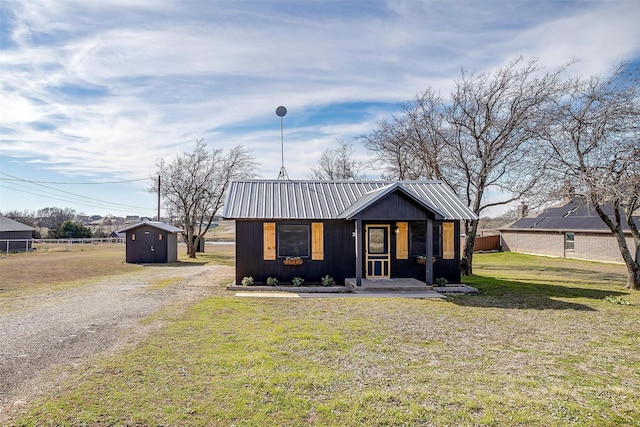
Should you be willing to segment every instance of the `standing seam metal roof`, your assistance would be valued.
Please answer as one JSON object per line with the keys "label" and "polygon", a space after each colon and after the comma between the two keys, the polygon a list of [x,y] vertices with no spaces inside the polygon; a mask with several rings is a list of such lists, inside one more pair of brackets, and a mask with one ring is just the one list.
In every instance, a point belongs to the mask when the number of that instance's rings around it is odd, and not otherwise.
{"label": "standing seam metal roof", "polygon": [[223,217],[231,219],[342,219],[360,208],[365,208],[377,200],[376,193],[386,195],[385,188],[393,187],[390,192],[400,189],[446,219],[453,220],[478,219],[476,215],[441,181],[303,181],[281,180],[246,180],[230,182]]}

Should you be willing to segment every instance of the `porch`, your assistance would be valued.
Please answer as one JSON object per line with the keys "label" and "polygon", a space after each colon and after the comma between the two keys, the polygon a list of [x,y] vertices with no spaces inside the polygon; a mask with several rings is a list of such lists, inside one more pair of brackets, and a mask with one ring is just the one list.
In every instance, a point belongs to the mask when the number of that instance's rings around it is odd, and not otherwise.
{"label": "porch", "polygon": [[375,292],[422,293],[443,297],[439,294],[463,293],[461,294],[477,294],[479,289],[463,284],[448,284],[444,286],[428,286],[426,283],[413,278],[372,279],[361,278],[361,286],[356,286],[356,278],[345,278],[345,285],[350,288],[353,293]]}

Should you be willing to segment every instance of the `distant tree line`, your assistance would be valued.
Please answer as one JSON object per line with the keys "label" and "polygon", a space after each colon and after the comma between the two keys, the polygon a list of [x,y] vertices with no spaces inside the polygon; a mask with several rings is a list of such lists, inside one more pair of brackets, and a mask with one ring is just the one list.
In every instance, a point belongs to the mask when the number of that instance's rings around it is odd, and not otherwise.
{"label": "distant tree line", "polygon": [[48,207],[35,211],[20,211],[16,210],[3,213],[1,215],[32,227],[36,229],[36,238],[43,238],[42,230],[47,230],[46,237],[51,239],[62,238],[78,238],[103,237],[95,234],[88,228],[83,226],[75,210],[69,208]]}

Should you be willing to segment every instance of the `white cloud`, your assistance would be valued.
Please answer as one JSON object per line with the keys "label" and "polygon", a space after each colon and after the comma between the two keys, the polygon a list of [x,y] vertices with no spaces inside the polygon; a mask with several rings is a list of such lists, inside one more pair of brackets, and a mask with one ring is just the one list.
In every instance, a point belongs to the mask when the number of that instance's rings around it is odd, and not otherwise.
{"label": "white cloud", "polygon": [[[28,2],[9,1],[4,4],[9,28],[4,30],[13,42],[0,50],[0,64],[3,70],[0,93],[4,101],[0,106],[0,156],[39,162],[43,167],[74,175],[110,175],[141,177],[154,172],[157,157],[172,158],[177,152],[192,148],[194,140],[204,137],[209,144],[228,148],[241,142],[259,156],[264,176],[278,175],[280,131],[274,107],[285,104],[290,112],[285,121],[286,167],[295,177],[305,178],[324,149],[335,144],[336,139],[349,139],[373,129],[376,121],[388,115],[391,105],[410,99],[429,85],[446,93],[462,67],[483,72],[494,69],[521,55],[538,58],[550,68],[576,57],[582,59],[574,70],[585,74],[606,72],[619,60],[640,56],[640,10],[636,1],[606,2],[428,2],[199,2],[110,0],[92,1],[35,0]],[[317,111],[331,112],[331,105],[357,103],[356,111],[322,118]],[[366,107],[369,103],[386,103],[384,108]],[[364,149],[358,148],[357,155],[364,159]]]}

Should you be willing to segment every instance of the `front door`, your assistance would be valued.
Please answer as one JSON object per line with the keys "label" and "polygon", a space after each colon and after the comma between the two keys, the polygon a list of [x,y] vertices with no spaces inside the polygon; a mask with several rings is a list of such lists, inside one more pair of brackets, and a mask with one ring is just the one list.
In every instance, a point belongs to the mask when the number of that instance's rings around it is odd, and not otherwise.
{"label": "front door", "polygon": [[141,263],[154,263],[154,235],[149,232],[150,231],[145,231],[143,237],[142,256]]}
{"label": "front door", "polygon": [[366,240],[365,244],[366,260],[366,278],[370,279],[379,278],[390,278],[390,250],[389,239],[390,225],[365,225],[366,233],[365,231]]}

